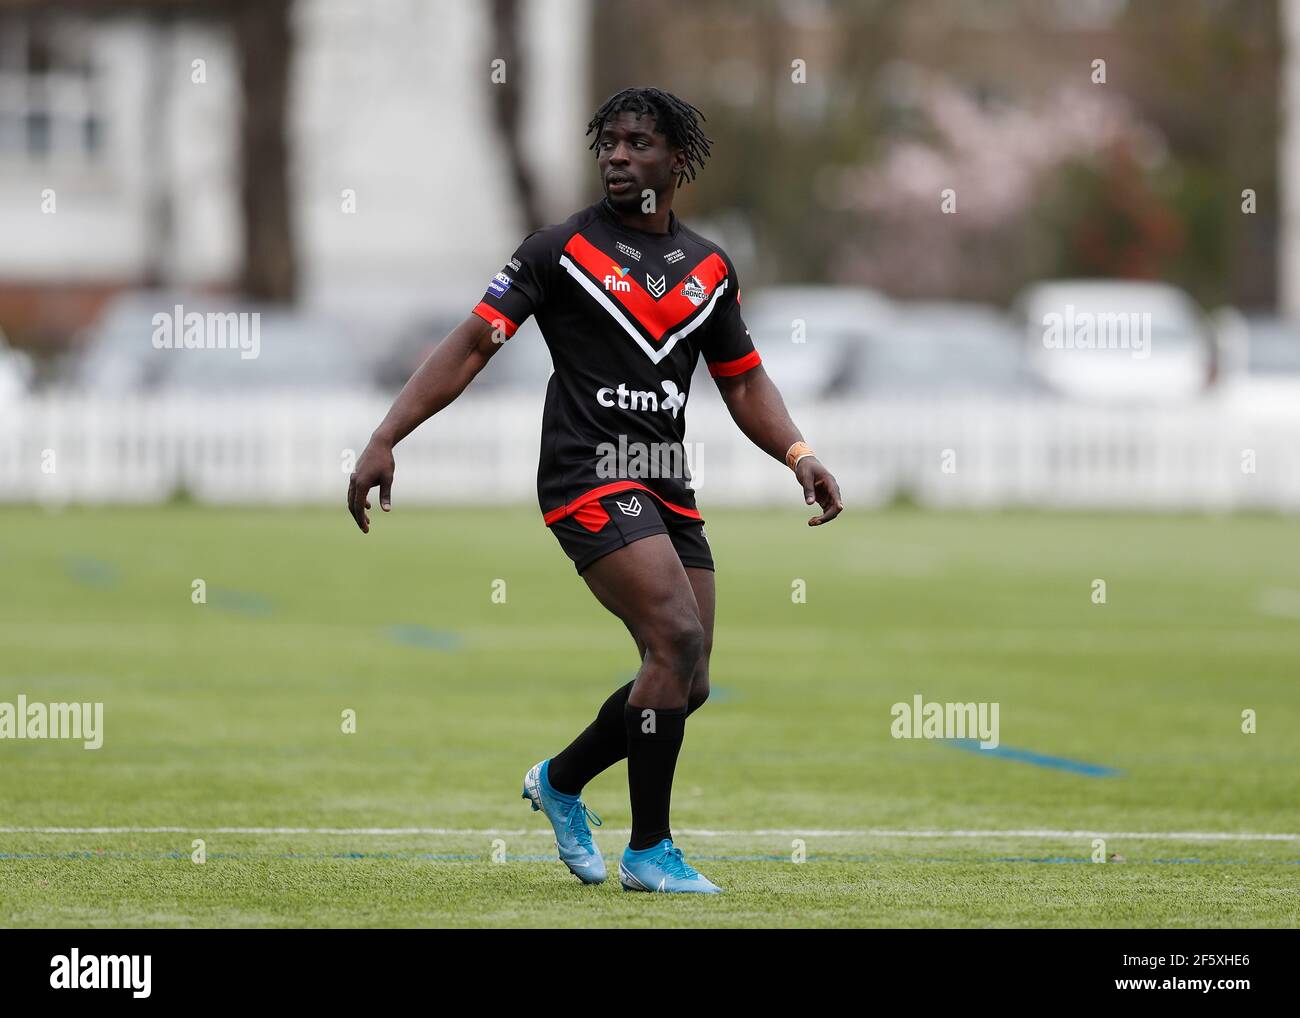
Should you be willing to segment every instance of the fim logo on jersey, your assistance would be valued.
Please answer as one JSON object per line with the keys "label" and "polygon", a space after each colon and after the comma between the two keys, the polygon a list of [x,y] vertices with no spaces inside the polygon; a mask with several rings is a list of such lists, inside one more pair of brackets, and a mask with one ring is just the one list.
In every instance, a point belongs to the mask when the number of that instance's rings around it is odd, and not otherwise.
{"label": "fim logo on jersey", "polygon": [[699,307],[706,299],[708,291],[700,279],[694,275],[687,277],[681,292],[695,307]]}
{"label": "fim logo on jersey", "polygon": [[673,418],[677,418],[679,410],[683,408],[688,394],[678,390],[676,383],[671,380],[663,380],[660,384],[666,395],[661,405],[658,394],[653,391],[639,390],[630,390],[621,382],[617,388],[603,387],[597,390],[596,397],[599,404],[604,407],[657,412],[661,409],[671,410]]}
{"label": "fim logo on jersey", "polygon": [[639,516],[642,510],[642,505],[634,494],[631,499],[627,502],[620,501],[616,499],[615,504],[623,514],[634,517]]}
{"label": "fim logo on jersey", "polygon": [[604,290],[611,292],[630,292],[631,288],[630,280],[625,279],[631,268],[613,266],[613,272],[603,277]]}

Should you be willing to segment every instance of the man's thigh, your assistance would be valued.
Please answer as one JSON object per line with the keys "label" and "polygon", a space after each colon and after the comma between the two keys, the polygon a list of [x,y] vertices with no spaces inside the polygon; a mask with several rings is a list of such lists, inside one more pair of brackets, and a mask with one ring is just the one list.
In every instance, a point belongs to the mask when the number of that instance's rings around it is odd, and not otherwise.
{"label": "man's thigh", "polygon": [[[712,645],[715,604],[713,562],[700,522],[681,519],[667,510],[660,510],[653,498],[642,495],[639,503],[631,503],[629,492],[590,502],[581,517],[562,520],[551,528],[598,600],[627,626],[643,659],[647,650],[643,634],[656,604],[671,612],[685,612],[688,602],[680,582],[685,577],[691,611],[704,633],[705,660]],[[623,510],[630,507],[637,511],[631,520]]]}
{"label": "man's thigh", "polygon": [[715,586],[715,572],[711,569],[686,567],[686,572],[696,601],[698,618],[704,631],[705,641],[705,649],[704,658],[706,662],[712,647],[716,599]]}
{"label": "man's thigh", "polygon": [[624,623],[642,649],[655,638],[657,629],[670,628],[685,618],[699,620],[699,612],[692,583],[667,533],[658,533],[636,540],[602,556],[584,570],[582,576],[600,603]]}

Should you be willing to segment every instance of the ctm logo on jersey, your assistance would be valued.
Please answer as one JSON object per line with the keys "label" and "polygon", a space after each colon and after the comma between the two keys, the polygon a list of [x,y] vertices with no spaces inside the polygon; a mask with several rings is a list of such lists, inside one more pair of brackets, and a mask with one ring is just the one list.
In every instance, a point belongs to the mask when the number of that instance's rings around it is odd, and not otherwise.
{"label": "ctm logo on jersey", "polygon": [[629,267],[612,266],[612,273],[604,275],[603,283],[605,290],[609,292],[631,292],[631,282],[625,278],[630,271]]}
{"label": "ctm logo on jersey", "polygon": [[675,420],[686,402],[687,394],[678,390],[676,383],[671,380],[662,380],[661,386],[665,394],[662,404],[657,393],[653,391],[628,389],[625,384],[620,383],[617,387],[603,387],[597,390],[596,397],[599,404],[604,407],[656,412],[660,410],[670,410]]}

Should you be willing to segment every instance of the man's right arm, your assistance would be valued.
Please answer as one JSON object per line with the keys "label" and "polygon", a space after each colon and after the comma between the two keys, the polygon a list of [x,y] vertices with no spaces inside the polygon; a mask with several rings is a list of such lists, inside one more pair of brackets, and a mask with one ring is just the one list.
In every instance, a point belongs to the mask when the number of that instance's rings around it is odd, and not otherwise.
{"label": "man's right arm", "polygon": [[507,333],[476,314],[471,314],[434,349],[406,383],[382,422],[373,433],[350,478],[348,493],[348,507],[360,530],[369,533],[369,491],[377,485],[380,489],[380,504],[384,512],[390,511],[394,466],[393,447],[425,421],[455,400],[503,344]]}

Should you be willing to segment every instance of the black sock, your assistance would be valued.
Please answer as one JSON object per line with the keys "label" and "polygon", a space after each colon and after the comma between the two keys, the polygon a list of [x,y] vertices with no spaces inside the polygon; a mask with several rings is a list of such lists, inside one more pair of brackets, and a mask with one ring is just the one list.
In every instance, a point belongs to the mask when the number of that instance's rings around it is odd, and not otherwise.
{"label": "black sock", "polygon": [[634,682],[629,682],[609,696],[598,712],[596,719],[561,752],[551,759],[547,769],[549,783],[554,789],[564,794],[577,795],[592,778],[627,755],[627,736],[623,719],[624,709]]}
{"label": "black sock", "polygon": [[671,835],[669,817],[672,782],[676,763],[683,740],[687,709],[670,710],[638,707],[629,703],[625,708],[629,787],[632,817],[630,847],[635,851],[652,847]]}
{"label": "black sock", "polygon": [[[630,682],[614,692],[601,707],[595,720],[563,750],[550,760],[547,770],[549,782],[555,790],[568,795],[579,795],[587,783],[600,773],[627,756],[627,730],[624,719],[624,709],[634,682]],[[688,705],[687,712],[688,717],[703,701]]]}

